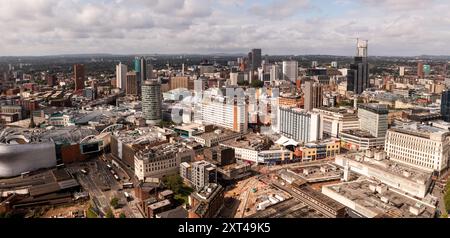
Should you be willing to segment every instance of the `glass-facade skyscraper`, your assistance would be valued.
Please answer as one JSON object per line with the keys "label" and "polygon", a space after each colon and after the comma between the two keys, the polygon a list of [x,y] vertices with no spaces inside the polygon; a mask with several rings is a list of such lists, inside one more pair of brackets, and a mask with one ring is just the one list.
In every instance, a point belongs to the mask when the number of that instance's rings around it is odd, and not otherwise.
{"label": "glass-facade skyscraper", "polygon": [[361,94],[366,89],[370,87],[369,74],[369,66],[367,58],[368,52],[368,41],[362,41],[358,39],[357,48],[357,55],[354,59],[354,63],[350,65],[350,69],[349,69],[347,77],[347,91],[351,91],[355,94]]}
{"label": "glass-facade skyscraper", "polygon": [[449,122],[450,122],[450,91],[445,91],[442,93],[441,100],[441,114],[442,116],[444,121]]}
{"label": "glass-facade skyscraper", "polygon": [[147,60],[143,57],[136,57],[134,61],[134,69],[135,67],[137,81],[138,95],[142,95],[142,91],[141,89],[144,81],[147,80]]}

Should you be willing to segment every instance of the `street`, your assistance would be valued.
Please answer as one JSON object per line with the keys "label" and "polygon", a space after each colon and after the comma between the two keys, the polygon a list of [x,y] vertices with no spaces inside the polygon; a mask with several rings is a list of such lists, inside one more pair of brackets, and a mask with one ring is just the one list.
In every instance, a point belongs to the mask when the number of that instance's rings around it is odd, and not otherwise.
{"label": "street", "polygon": [[[111,199],[115,197],[119,199],[120,208],[116,211],[112,211],[115,213],[123,212],[127,218],[143,218],[142,214],[136,206],[139,206],[135,200],[128,202],[123,192],[127,192],[135,198],[133,189],[122,189],[122,186],[120,178],[124,178],[121,175],[118,182],[115,178],[113,174],[108,167],[106,162],[102,160],[93,160],[88,162],[69,165],[67,170],[77,178],[84,190],[88,192],[95,205],[102,214],[106,214],[109,208],[111,208],[110,203]],[[113,168],[116,174],[120,174],[119,169]],[[81,172],[82,169],[88,172],[86,174]]]}

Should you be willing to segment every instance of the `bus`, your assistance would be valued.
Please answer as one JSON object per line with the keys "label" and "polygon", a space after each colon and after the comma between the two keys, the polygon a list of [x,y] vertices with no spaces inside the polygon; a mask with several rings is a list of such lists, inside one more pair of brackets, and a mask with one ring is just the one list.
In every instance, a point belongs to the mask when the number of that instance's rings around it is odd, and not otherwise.
{"label": "bus", "polygon": [[124,188],[122,189],[133,188],[134,187],[133,183],[124,183],[122,187]]}
{"label": "bus", "polygon": [[31,173],[32,172],[29,171],[21,173],[21,176],[22,178],[29,177]]}
{"label": "bus", "polygon": [[124,192],[125,198],[126,196],[127,201],[130,201],[132,198],[130,194],[126,192]]}

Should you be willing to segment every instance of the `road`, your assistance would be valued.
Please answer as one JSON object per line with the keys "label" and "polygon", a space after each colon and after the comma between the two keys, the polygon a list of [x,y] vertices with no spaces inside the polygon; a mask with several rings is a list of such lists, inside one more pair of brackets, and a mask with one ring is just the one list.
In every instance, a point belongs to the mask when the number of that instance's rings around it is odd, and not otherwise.
{"label": "road", "polygon": [[291,168],[299,166],[311,165],[315,165],[324,163],[329,162],[333,162],[336,160],[333,158],[329,158],[327,159],[317,160],[304,162],[300,162],[287,164],[279,165],[267,166],[261,167],[260,172],[262,172],[262,174],[267,174],[275,172],[279,170]]}
{"label": "road", "polygon": [[[71,173],[75,175],[81,185],[88,193],[98,207],[99,211],[104,214],[110,209],[110,200],[115,197],[118,198],[121,205],[120,211],[124,213],[129,218],[141,218],[142,214],[137,207],[137,202],[135,201],[128,202],[123,192],[128,192],[135,198],[133,189],[122,190],[122,186],[121,182],[116,180],[107,166],[106,162],[102,160],[94,160],[84,163],[79,163],[68,166],[67,170]],[[86,174],[80,173],[81,169],[85,169],[89,172]]]}

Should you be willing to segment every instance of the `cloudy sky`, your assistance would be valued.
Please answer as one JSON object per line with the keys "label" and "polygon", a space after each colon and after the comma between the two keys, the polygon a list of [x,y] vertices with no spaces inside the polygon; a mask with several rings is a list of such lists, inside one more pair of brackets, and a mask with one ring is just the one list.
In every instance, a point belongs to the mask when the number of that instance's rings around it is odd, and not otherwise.
{"label": "cloudy sky", "polygon": [[99,53],[135,54],[164,53],[245,53],[251,48],[263,48],[263,54],[315,54],[354,55],[356,37],[369,40],[369,55],[419,55],[423,54],[450,55],[450,4],[448,0],[0,0],[0,55],[37,55]]}

